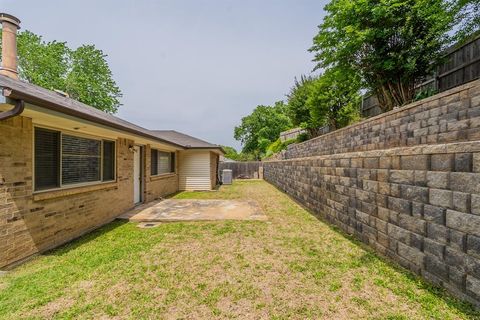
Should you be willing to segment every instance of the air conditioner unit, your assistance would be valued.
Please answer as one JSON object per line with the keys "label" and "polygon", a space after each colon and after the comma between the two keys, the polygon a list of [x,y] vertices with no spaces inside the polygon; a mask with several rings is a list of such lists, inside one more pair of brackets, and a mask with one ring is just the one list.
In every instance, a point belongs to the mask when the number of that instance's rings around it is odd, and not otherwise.
{"label": "air conditioner unit", "polygon": [[222,172],[222,184],[224,184],[228,185],[232,184],[232,170],[230,169],[223,169]]}

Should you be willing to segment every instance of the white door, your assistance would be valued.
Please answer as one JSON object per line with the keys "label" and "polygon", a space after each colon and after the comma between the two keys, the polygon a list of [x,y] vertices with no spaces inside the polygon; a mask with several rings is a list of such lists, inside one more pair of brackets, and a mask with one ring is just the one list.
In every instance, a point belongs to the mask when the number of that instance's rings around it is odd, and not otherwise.
{"label": "white door", "polygon": [[134,186],[134,203],[137,204],[141,202],[141,151],[141,147],[139,146],[135,146],[134,149],[134,168],[133,172]]}

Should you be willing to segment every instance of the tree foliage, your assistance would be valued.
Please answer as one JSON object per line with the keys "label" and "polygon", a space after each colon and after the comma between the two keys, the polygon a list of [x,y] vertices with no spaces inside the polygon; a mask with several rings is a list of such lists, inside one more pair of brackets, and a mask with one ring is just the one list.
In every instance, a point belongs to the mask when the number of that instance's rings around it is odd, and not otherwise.
{"label": "tree foliage", "polygon": [[443,48],[449,43],[448,31],[450,31],[455,21],[455,6],[444,0],[332,0],[325,8],[327,15],[319,28],[319,33],[315,36],[311,50],[316,53],[317,68],[350,67],[361,76],[366,87],[372,89],[377,95],[382,106],[386,111],[409,102],[414,98],[414,86],[418,81],[432,72],[434,67],[433,61],[438,61]]}
{"label": "tree foliage", "polygon": [[291,120],[293,126],[298,127],[307,127],[310,120],[310,111],[306,104],[311,87],[317,77],[309,76],[302,75],[299,81],[296,77],[294,81],[294,86],[290,90],[290,91],[287,95],[287,114]]}
{"label": "tree foliage", "polygon": [[360,92],[360,79],[358,75],[350,69],[342,68],[337,67],[326,71],[323,75],[313,82],[308,93],[308,97],[306,105],[310,113],[310,120],[309,127],[311,131],[318,127],[328,125],[331,131],[343,127],[360,118],[359,106],[361,97]]}
{"label": "tree foliage", "polygon": [[255,156],[252,154],[243,153],[243,152],[238,153],[236,149],[232,147],[228,146],[222,146],[225,152],[225,157],[232,160],[239,161],[250,161],[255,160]]}
{"label": "tree foliage", "polygon": [[234,132],[234,138],[242,142],[243,149],[242,150],[243,153],[253,153],[258,160],[265,152],[267,147],[278,138],[281,132],[291,128],[292,124],[287,114],[286,106],[282,101],[276,102],[274,106],[267,106],[261,105],[257,106],[251,114],[242,118],[240,125],[235,127]]}
{"label": "tree foliage", "polygon": [[117,111],[119,104],[119,97],[121,97],[121,92],[113,79],[112,73],[106,61],[106,56],[102,51],[97,49],[92,45],[83,45],[71,53],[71,60],[70,71],[67,75],[66,80],[66,91],[72,97],[96,108],[104,110],[113,113]]}
{"label": "tree foliage", "polygon": [[361,81],[359,75],[350,68],[343,68],[337,67],[328,70],[321,75],[308,77],[302,76],[299,81],[295,78],[295,83],[287,96],[288,98],[287,113],[291,120],[293,125],[306,129],[310,137],[318,136],[320,128],[327,125],[332,129],[343,127],[360,118],[359,105],[360,107],[360,95]]}
{"label": "tree foliage", "polygon": [[282,141],[279,137],[278,139],[270,144],[267,148],[263,158],[267,158],[281,151],[286,149],[289,145],[297,142],[297,139],[295,138],[284,141]]}
{"label": "tree foliage", "polygon": [[56,89],[66,92],[73,98],[104,111],[115,114],[121,104],[119,100],[122,95],[120,90],[113,79],[112,73],[106,61],[106,55],[92,45],[84,45],[74,50],[70,49],[65,42],[52,41],[47,43],[42,37],[27,30],[19,33],[17,42],[19,61],[19,77],[23,80],[51,90]]}

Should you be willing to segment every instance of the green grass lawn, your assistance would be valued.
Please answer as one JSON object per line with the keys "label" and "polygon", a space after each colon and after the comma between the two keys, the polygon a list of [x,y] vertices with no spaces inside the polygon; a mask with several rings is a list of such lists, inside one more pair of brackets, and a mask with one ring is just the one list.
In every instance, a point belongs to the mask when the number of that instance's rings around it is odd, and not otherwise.
{"label": "green grass lawn", "polygon": [[272,186],[262,181],[246,181],[223,187],[217,192],[186,192],[178,194],[175,198],[193,198],[226,199],[241,198],[257,200],[269,217],[269,221],[229,221],[166,223],[150,229],[140,229],[134,223],[114,222],[58,249],[41,256],[0,277],[0,319],[38,318],[145,319],[168,318],[208,319],[215,318],[279,319],[480,319],[480,314],[469,306],[430,286],[410,273],[377,256],[369,249],[318,220]]}

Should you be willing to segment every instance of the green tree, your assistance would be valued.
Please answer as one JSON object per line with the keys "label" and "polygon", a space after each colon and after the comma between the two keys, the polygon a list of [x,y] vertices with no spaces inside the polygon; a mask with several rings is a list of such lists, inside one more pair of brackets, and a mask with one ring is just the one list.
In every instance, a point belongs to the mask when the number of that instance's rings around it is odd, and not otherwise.
{"label": "green tree", "polygon": [[444,0],[332,0],[325,8],[327,14],[319,28],[319,33],[315,36],[311,50],[315,54],[316,68],[330,68],[340,66],[352,67],[362,78],[366,87],[372,89],[377,95],[383,109],[388,110],[412,101],[414,94],[414,85],[421,79],[432,72],[434,65],[431,61],[438,61],[443,48],[450,42],[449,32],[454,24],[457,13],[455,6]]}
{"label": "green tree", "polygon": [[330,130],[334,130],[347,125],[360,118],[359,106],[361,97],[360,92],[361,81],[358,75],[350,69],[340,68],[335,68],[328,70],[314,82],[312,84],[306,104],[310,113],[310,117],[309,126],[311,130],[326,125],[330,126]]}
{"label": "green tree", "polygon": [[121,97],[121,91],[113,79],[112,73],[106,61],[106,56],[102,51],[97,49],[92,45],[83,45],[71,53],[71,60],[70,71],[66,77],[66,91],[73,98],[99,109],[112,113],[116,113],[120,104],[118,99]]}
{"label": "green tree", "polygon": [[228,146],[222,146],[222,147],[225,152],[225,157],[232,160],[236,160],[237,156],[238,158],[238,153],[235,148]]}
{"label": "green tree", "polygon": [[59,42],[55,41],[49,42],[44,42],[41,37],[27,30],[19,33],[17,43],[18,51],[19,77],[26,81],[48,89],[52,89],[65,90],[65,81],[64,76],[69,72],[69,66],[70,50],[65,42]]}
{"label": "green tree", "polygon": [[269,144],[276,140],[281,132],[291,128],[292,125],[290,120],[286,113],[286,106],[281,100],[280,102],[276,102],[274,106],[267,106],[261,105],[257,106],[251,114],[242,118],[240,125],[235,127],[234,132],[235,139],[241,141],[243,146],[242,152],[254,154],[256,159],[259,159],[265,152]]}
{"label": "green tree", "polygon": [[106,61],[106,55],[92,45],[84,45],[72,51],[65,42],[52,41],[47,43],[42,37],[27,30],[18,33],[19,78],[23,80],[51,90],[55,89],[63,91],[75,99],[109,113],[115,113],[121,104],[119,100],[122,95],[120,90],[113,79],[112,73]]}
{"label": "green tree", "polygon": [[308,97],[312,84],[316,79],[316,77],[302,75],[299,81],[296,77],[294,81],[294,86],[290,90],[290,91],[287,95],[287,114],[291,120],[293,126],[298,127],[305,127],[310,120],[310,112],[306,104]]}
{"label": "green tree", "polygon": [[248,161],[255,160],[255,156],[253,154],[239,153],[238,154],[237,150],[232,147],[228,146],[222,146],[225,152],[225,157],[232,160],[239,161]]}

